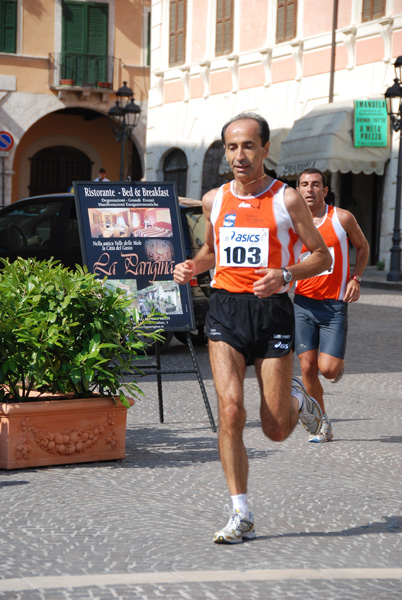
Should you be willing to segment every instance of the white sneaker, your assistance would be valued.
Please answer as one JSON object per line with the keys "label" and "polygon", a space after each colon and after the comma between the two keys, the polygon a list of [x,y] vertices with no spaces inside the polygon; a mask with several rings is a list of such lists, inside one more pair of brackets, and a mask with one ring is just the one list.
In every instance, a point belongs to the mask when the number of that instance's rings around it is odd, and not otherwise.
{"label": "white sneaker", "polygon": [[302,382],[296,378],[292,378],[292,391],[300,393],[303,397],[303,404],[299,412],[299,418],[302,424],[309,433],[314,434],[318,433],[321,428],[323,415],[320,407],[317,401],[308,394]]}
{"label": "white sneaker", "polygon": [[321,443],[330,442],[333,438],[332,424],[328,421],[323,421],[321,429],[316,435],[310,436],[309,441],[310,442],[317,443]]}
{"label": "white sneaker", "polygon": [[254,519],[252,513],[249,511],[242,513],[239,510],[233,511],[227,524],[224,528],[216,532],[215,532],[213,540],[215,543],[222,544],[235,544],[243,542],[244,539],[252,539],[256,537],[254,526]]}
{"label": "white sneaker", "polygon": [[344,367],[342,367],[338,374],[335,378],[331,379],[330,380],[331,383],[338,383],[340,381],[344,374]]}

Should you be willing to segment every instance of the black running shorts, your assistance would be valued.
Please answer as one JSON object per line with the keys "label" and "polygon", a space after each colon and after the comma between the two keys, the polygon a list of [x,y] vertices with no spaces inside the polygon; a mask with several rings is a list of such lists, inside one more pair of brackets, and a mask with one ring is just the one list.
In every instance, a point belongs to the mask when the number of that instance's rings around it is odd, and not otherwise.
{"label": "black running shorts", "polygon": [[238,294],[216,289],[212,291],[209,303],[209,310],[206,321],[206,335],[212,341],[221,341],[225,342],[234,348],[244,356],[247,365],[253,365],[255,358],[273,358],[287,355],[294,348],[294,314],[293,305],[287,293],[277,294],[261,299],[252,294]]}

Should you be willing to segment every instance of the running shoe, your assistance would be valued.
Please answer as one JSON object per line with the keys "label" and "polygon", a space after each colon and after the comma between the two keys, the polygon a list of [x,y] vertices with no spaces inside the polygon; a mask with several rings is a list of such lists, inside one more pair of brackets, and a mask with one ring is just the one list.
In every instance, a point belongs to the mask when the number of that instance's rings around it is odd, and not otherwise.
{"label": "running shoe", "polygon": [[323,443],[331,441],[333,438],[332,424],[328,421],[323,421],[322,426],[320,431],[315,435],[310,436],[309,441],[309,442],[318,443]]}
{"label": "running shoe", "polygon": [[342,367],[338,374],[335,378],[331,379],[330,380],[331,383],[338,383],[341,379],[343,377],[344,371],[344,367]]}
{"label": "running shoe", "polygon": [[254,526],[254,519],[252,513],[249,511],[243,513],[237,510],[233,511],[227,524],[224,528],[216,532],[215,532],[213,540],[215,543],[222,544],[235,544],[243,542],[244,539],[252,539],[256,537]]}
{"label": "running shoe", "polygon": [[300,392],[303,397],[303,404],[299,412],[299,418],[302,424],[309,433],[314,434],[318,433],[321,428],[323,415],[320,407],[317,401],[308,394],[302,382],[296,378],[292,378],[292,391]]}

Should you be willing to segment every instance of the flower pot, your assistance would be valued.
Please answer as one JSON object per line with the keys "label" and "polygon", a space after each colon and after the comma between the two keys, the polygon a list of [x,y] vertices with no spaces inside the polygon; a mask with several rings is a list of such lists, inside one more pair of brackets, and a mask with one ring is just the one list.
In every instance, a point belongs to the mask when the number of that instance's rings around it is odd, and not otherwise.
{"label": "flower pot", "polygon": [[83,399],[54,399],[26,402],[18,404],[0,403],[0,469],[17,469],[33,467],[121,459],[125,457],[125,444],[127,408],[123,406],[117,397],[115,403],[113,397],[95,397]]}
{"label": "flower pot", "polygon": [[97,86],[100,88],[104,88],[111,89],[112,87],[112,83],[110,82],[99,81],[98,83],[97,81]]}
{"label": "flower pot", "polygon": [[74,80],[72,79],[60,79],[60,85],[74,86]]}

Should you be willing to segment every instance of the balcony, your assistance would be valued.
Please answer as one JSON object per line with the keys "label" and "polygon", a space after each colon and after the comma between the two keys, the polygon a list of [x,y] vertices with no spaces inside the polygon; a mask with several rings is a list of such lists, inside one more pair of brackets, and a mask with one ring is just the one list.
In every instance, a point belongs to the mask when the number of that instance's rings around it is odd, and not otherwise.
{"label": "balcony", "polygon": [[92,93],[101,93],[106,101],[113,90],[113,85],[114,75],[119,61],[116,57],[71,53],[49,53],[50,66],[49,73],[49,87],[59,91],[59,98],[69,92],[79,93],[84,97]]}

